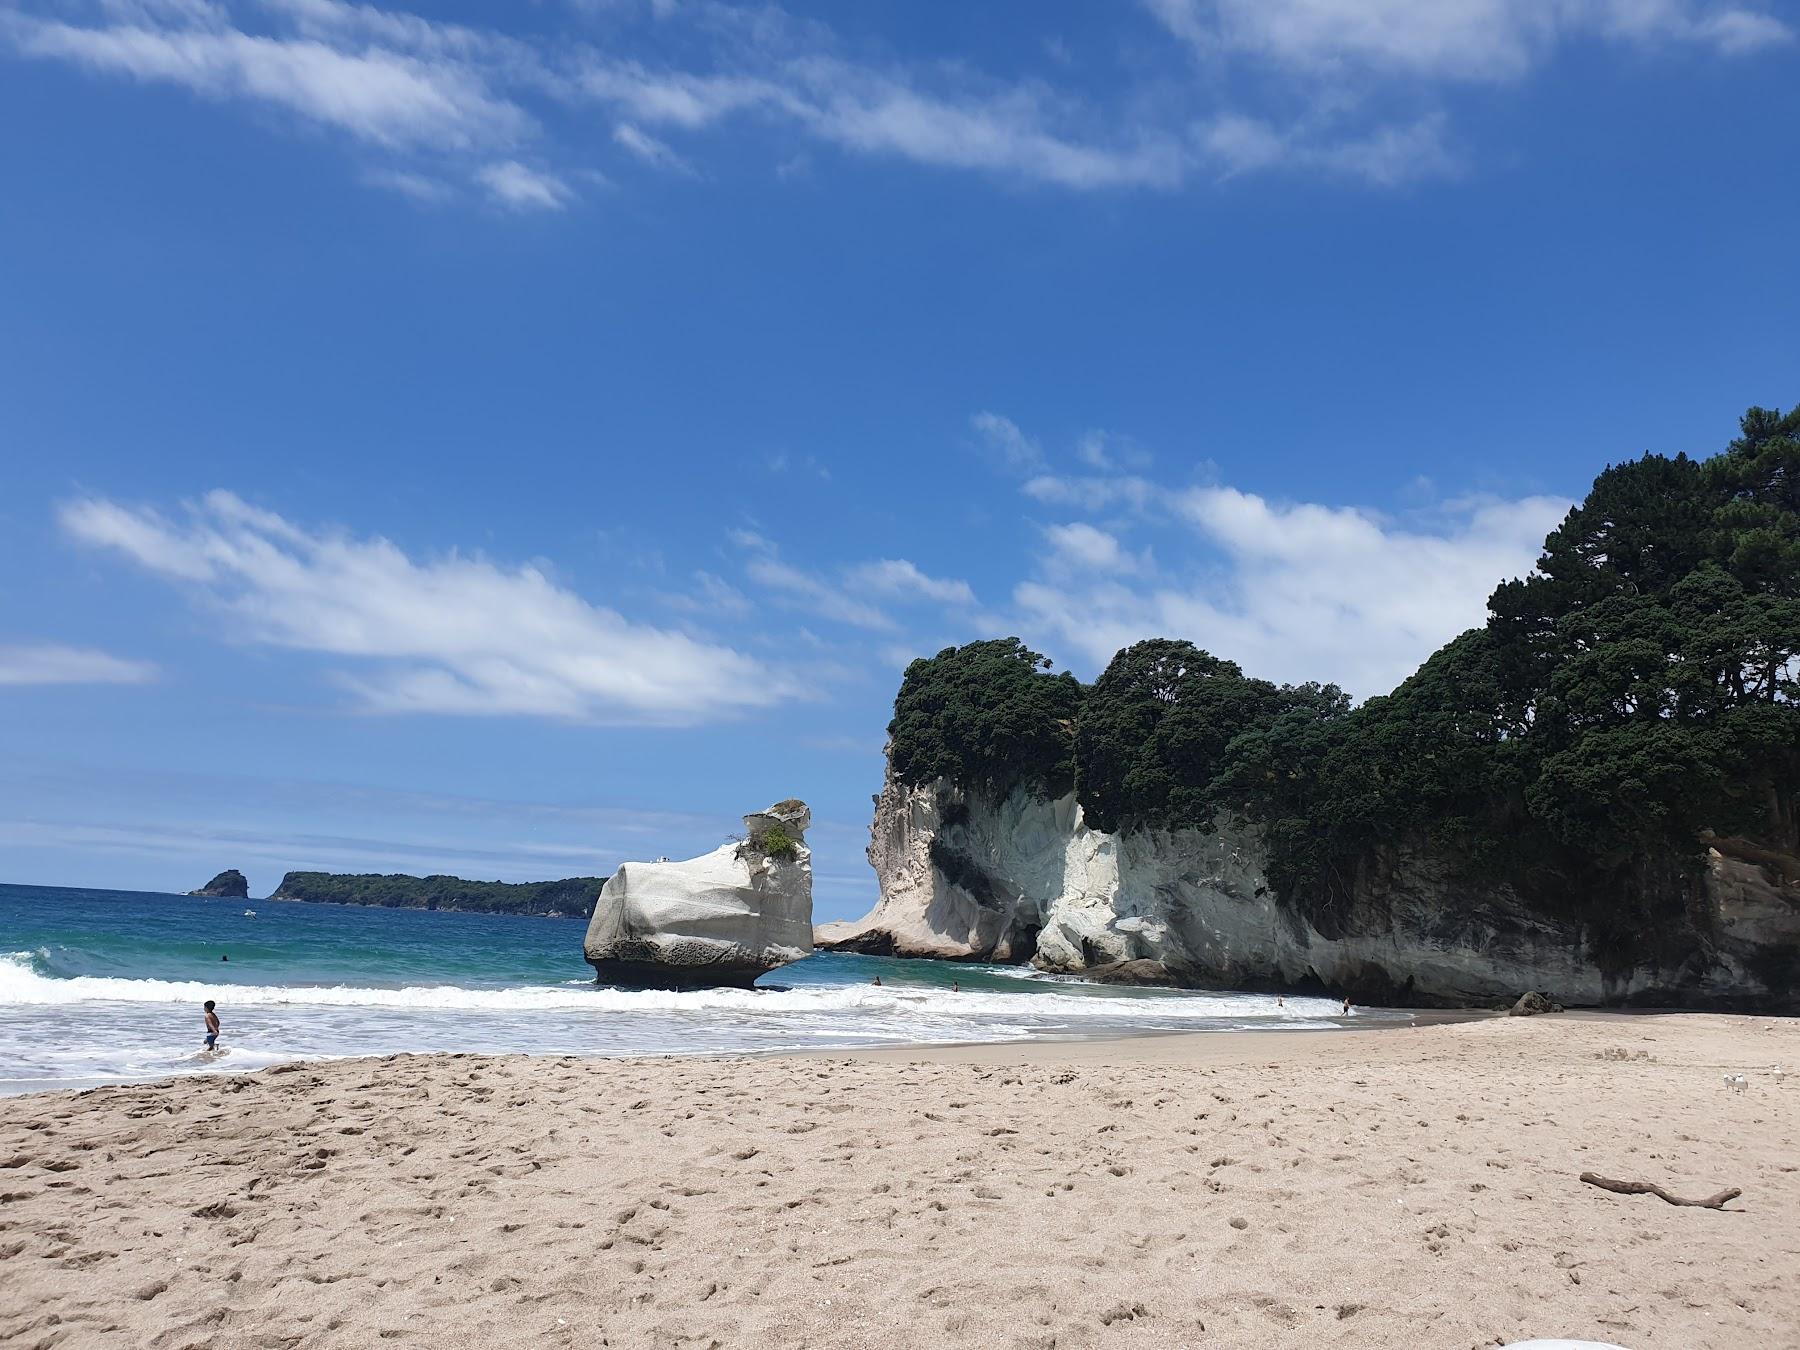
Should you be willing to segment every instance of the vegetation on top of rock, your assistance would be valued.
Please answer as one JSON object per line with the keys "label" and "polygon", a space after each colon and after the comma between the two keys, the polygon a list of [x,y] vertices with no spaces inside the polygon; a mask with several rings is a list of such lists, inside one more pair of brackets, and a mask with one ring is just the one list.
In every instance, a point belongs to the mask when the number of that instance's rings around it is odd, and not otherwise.
{"label": "vegetation on top of rock", "polygon": [[1708,833],[1781,858],[1800,849],[1800,413],[1751,409],[1725,453],[1703,461],[1654,455],[1609,467],[1547,541],[1536,571],[1493,592],[1486,625],[1455,638],[1391,693],[1354,707],[1333,685],[1274,686],[1185,642],[1150,640],[1122,650],[1087,690],[1012,639],[949,650],[908,667],[891,728],[893,771],[909,784],[945,777],[999,794],[1022,783],[1063,791],[1072,780],[1089,824],[1109,831],[1178,826],[1207,829],[1227,813],[1263,830],[1276,890],[1329,933],[1360,880],[1384,850],[1426,848],[1476,886],[1505,885],[1534,907],[1582,922],[1593,956],[1604,966],[1683,960],[1692,953],[1660,945],[1689,932]]}
{"label": "vegetation on top of rock", "polygon": [[402,874],[337,874],[289,871],[271,899],[449,911],[535,915],[557,914],[587,916],[606,878],[586,877],[531,883],[475,882],[447,875],[418,877]]}
{"label": "vegetation on top of rock", "polygon": [[783,861],[792,861],[798,856],[799,844],[782,824],[778,823],[769,827],[749,843],[768,857]]}
{"label": "vegetation on top of rock", "polygon": [[890,763],[901,781],[917,784],[944,778],[999,794],[1023,784],[1060,796],[1074,780],[1073,739],[1084,690],[1072,674],[1049,674],[1050,660],[1012,638],[976,642],[911,662],[904,675],[890,726]]}

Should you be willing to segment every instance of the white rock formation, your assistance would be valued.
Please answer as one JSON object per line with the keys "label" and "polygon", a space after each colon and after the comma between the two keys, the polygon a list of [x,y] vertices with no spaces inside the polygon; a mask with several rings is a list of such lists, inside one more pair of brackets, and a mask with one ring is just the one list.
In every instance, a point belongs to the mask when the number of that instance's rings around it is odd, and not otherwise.
{"label": "white rock formation", "polygon": [[[803,837],[812,820],[803,802],[786,801],[744,818],[747,838],[686,862],[623,863],[607,881],[594,908],[584,943],[584,954],[601,982],[652,987],[749,986],[762,974],[809,955],[812,949],[811,855]],[[792,851],[785,856],[776,832],[785,835]]]}
{"label": "white rock formation", "polygon": [[1073,795],[1050,801],[1019,789],[994,803],[946,781],[910,788],[889,780],[877,801],[868,855],[881,883],[881,901],[863,920],[820,926],[815,939],[824,947],[886,954],[1033,963],[1044,970],[1079,973],[1127,962],[1159,962],[1173,982],[1232,987],[1318,984],[1359,1001],[1492,1006],[1533,988],[1576,1006],[1626,1000],[1726,1006],[1738,1001],[1768,1006],[1792,995],[1769,987],[1761,971],[1768,957],[1800,945],[1800,887],[1770,880],[1761,869],[1713,852],[1706,890],[1711,941],[1677,968],[1639,969],[1611,978],[1593,964],[1579,929],[1534,913],[1505,891],[1470,895],[1440,862],[1404,856],[1359,881],[1353,906],[1329,935],[1276,899],[1265,872],[1266,854],[1255,830],[1227,824],[1215,831],[1140,831],[1117,836],[1086,828]]}

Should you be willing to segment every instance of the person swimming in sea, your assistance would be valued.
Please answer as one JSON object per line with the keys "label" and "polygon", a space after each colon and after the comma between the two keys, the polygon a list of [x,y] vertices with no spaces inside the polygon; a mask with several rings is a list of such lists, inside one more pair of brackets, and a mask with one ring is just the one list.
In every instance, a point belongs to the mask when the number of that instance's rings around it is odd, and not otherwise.
{"label": "person swimming in sea", "polygon": [[216,1044],[221,1028],[220,1020],[215,1010],[215,1000],[207,999],[203,1005],[206,1032],[204,1049],[209,1052],[216,1050]]}

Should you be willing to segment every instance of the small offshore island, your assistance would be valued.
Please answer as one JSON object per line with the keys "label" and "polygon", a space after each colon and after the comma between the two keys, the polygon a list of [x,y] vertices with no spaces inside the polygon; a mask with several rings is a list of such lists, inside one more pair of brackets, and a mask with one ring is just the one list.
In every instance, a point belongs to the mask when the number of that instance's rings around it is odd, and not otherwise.
{"label": "small offshore island", "polygon": [[190,896],[205,898],[230,898],[243,899],[249,897],[248,882],[244,874],[234,868],[220,873],[202,887],[186,893]]}

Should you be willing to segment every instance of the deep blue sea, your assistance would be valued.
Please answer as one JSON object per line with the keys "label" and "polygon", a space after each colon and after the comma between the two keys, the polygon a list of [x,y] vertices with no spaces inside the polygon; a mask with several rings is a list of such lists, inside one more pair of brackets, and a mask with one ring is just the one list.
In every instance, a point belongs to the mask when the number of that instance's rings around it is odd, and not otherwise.
{"label": "deep blue sea", "polygon": [[[633,991],[597,985],[580,952],[586,922],[278,902],[213,900],[149,893],[0,885],[0,1093],[266,1066],[299,1058],[437,1051],[597,1055],[702,1054],[1095,1036],[1205,1029],[1293,1029],[1342,1025],[1328,1000],[1244,994],[1116,989],[1014,968],[820,954],[766,976],[757,990]],[[202,1002],[214,998],[223,1024],[222,1054],[202,1056]]]}

